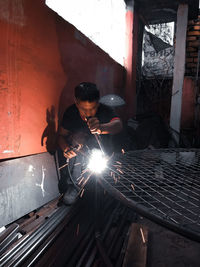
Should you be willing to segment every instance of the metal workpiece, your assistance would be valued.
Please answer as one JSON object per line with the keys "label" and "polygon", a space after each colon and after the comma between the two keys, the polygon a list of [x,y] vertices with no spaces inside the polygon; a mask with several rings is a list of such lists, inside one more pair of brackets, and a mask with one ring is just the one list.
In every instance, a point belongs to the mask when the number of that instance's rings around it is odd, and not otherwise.
{"label": "metal workpiece", "polygon": [[114,156],[107,170],[101,177],[99,181],[103,187],[118,199],[142,215],[152,220],[193,240],[200,241],[200,149],[161,149],[157,150],[147,150],[133,151]]}

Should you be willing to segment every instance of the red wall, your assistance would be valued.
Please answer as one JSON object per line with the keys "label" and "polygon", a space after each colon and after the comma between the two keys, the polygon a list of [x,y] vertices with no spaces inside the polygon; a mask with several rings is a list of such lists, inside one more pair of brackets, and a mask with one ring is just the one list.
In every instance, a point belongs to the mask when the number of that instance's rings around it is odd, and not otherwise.
{"label": "red wall", "polygon": [[73,90],[74,86],[83,81],[89,81],[97,83],[102,95],[113,92],[118,93],[122,92],[124,69],[74,27],[65,21],[45,5],[45,1],[37,0],[32,1],[26,0],[20,0],[16,1],[8,0],[0,1],[0,26],[1,30],[0,41],[0,142],[0,157],[1,159],[38,153],[46,151],[46,145],[50,150],[54,142],[57,126],[58,116],[61,118],[65,108],[73,102]]}

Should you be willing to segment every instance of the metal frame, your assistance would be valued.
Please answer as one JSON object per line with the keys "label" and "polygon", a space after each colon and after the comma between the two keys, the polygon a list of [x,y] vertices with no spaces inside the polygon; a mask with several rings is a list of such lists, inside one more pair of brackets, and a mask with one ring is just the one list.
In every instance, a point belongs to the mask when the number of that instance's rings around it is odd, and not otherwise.
{"label": "metal frame", "polygon": [[162,150],[145,150],[126,153],[125,155],[116,155],[110,166],[110,170],[105,173],[99,180],[100,184],[115,197],[121,201],[126,205],[132,208],[140,214],[164,226],[193,240],[200,242],[200,149],[164,149]]}

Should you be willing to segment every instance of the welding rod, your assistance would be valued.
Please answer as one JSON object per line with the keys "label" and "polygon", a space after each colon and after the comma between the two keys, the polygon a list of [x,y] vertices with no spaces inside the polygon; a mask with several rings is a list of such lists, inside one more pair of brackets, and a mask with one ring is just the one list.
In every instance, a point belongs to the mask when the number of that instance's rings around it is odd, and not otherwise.
{"label": "welding rod", "polygon": [[100,141],[100,136],[98,134],[94,134],[94,135],[99,146],[101,151],[102,151],[103,155],[104,153],[103,148]]}
{"label": "welding rod", "polygon": [[[104,153],[103,148],[100,141],[100,137],[96,132],[94,135],[98,145],[99,145],[100,149],[104,155]],[[91,116],[87,117],[86,118],[87,122],[91,117]]]}

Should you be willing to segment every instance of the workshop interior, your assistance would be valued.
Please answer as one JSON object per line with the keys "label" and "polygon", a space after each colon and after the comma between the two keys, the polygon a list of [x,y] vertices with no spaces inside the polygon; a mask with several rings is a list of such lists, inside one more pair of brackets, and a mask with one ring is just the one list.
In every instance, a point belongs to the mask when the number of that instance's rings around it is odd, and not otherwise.
{"label": "workshop interior", "polygon": [[[200,23],[199,0],[89,0],[85,1],[27,0],[1,0],[0,5],[0,141],[0,266],[37,266],[102,267],[106,266],[127,267],[200,267],[200,242],[200,59]],[[60,127],[65,110],[74,103],[74,87],[83,82],[90,82],[96,85],[100,93],[99,105],[104,105],[110,108],[122,122],[123,128],[121,132],[112,135],[110,148],[103,145],[103,133],[93,133],[95,149],[76,141],[69,149],[78,155],[72,159],[63,158],[57,142]],[[66,181],[66,176],[70,181],[70,186],[76,189],[72,205],[67,205],[62,201],[69,185]],[[93,118],[86,115],[85,124]]]}

